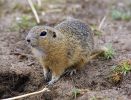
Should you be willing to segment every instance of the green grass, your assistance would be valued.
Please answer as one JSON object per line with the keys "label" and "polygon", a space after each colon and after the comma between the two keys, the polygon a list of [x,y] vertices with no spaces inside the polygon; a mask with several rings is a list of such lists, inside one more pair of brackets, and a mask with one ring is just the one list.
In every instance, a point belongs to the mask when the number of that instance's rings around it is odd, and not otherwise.
{"label": "green grass", "polygon": [[81,92],[79,90],[75,88],[75,90],[74,88],[72,93],[74,98],[76,99],[76,96]]}
{"label": "green grass", "polygon": [[92,100],[97,100],[96,96],[94,94],[92,97]]}
{"label": "green grass", "polygon": [[101,32],[98,30],[97,25],[93,24],[95,25],[92,25],[91,29],[94,33],[96,35],[100,35]]}
{"label": "green grass", "polygon": [[13,10],[17,9],[21,10],[22,9],[22,5],[18,3],[12,3],[12,5],[11,5]]}
{"label": "green grass", "polygon": [[22,29],[26,29],[31,28],[34,26],[36,26],[36,24],[35,20],[31,20],[31,17],[26,15],[22,17],[18,17],[17,20],[14,21],[14,24],[12,28],[11,26],[11,30],[18,30],[22,28]]}
{"label": "green grass", "polygon": [[111,13],[111,18],[112,16],[113,20],[121,20],[122,14],[123,13],[117,10],[113,10]]}
{"label": "green grass", "polygon": [[131,10],[126,11],[116,10],[112,10],[111,12],[111,16],[113,20],[121,20],[130,21],[131,19]]}
{"label": "green grass", "polygon": [[124,12],[122,15],[122,19],[128,21],[130,21],[131,19],[131,11],[126,11],[128,12]]}
{"label": "green grass", "polygon": [[105,60],[112,59],[114,57],[115,51],[112,46],[112,44],[108,45],[110,46],[105,46],[109,49],[108,50],[104,52],[104,53],[97,57],[100,58],[98,59]]}
{"label": "green grass", "polygon": [[[25,6],[19,3],[12,3],[11,6],[12,11],[16,10],[14,11],[17,11],[15,12],[20,11],[27,14],[32,13],[32,10],[30,6]],[[46,8],[44,4],[44,6],[40,6],[40,8],[37,3],[35,4],[33,4],[33,5],[37,12],[45,11],[45,7],[46,9],[47,7]],[[48,5],[46,5],[46,6],[47,6]]]}
{"label": "green grass", "polygon": [[118,83],[121,79],[127,75],[127,72],[131,71],[131,64],[130,66],[129,61],[125,61],[127,62],[124,62],[121,64],[115,66],[111,66],[113,67],[113,71],[111,71],[111,77],[113,81],[113,82]]}

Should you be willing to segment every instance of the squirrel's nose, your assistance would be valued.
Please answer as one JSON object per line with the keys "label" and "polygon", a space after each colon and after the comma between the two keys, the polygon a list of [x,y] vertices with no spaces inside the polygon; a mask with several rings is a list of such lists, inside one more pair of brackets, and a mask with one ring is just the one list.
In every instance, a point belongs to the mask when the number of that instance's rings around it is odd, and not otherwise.
{"label": "squirrel's nose", "polygon": [[29,39],[25,40],[29,43],[32,41]]}

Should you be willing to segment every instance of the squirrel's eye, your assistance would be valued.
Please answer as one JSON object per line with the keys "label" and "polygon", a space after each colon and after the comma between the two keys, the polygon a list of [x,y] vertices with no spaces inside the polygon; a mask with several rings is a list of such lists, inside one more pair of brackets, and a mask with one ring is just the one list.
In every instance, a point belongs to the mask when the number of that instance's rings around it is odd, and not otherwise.
{"label": "squirrel's eye", "polygon": [[44,31],[42,32],[41,32],[40,36],[44,36],[48,33]]}

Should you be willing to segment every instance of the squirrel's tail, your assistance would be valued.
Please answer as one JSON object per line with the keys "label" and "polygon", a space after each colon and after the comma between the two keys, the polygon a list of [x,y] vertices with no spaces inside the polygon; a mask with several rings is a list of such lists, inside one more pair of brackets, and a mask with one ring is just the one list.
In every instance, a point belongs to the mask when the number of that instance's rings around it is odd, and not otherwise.
{"label": "squirrel's tail", "polygon": [[104,46],[100,46],[99,48],[95,49],[94,50],[91,55],[89,59],[93,59],[94,58],[107,51],[108,51],[108,48]]}

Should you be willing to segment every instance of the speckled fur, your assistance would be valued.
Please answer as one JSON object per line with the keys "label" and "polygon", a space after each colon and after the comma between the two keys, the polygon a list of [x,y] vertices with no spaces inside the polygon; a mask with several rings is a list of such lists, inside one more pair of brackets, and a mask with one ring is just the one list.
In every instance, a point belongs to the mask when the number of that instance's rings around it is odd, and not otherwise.
{"label": "speckled fur", "polygon": [[[71,19],[63,22],[54,27],[54,28],[46,26],[37,26],[31,29],[26,39],[30,39],[32,41],[28,44],[32,45],[32,50],[35,56],[38,58],[44,69],[44,75],[46,80],[48,80],[48,69],[50,68],[52,71],[52,80],[50,81],[51,85],[54,81],[54,79],[59,79],[60,75],[64,72],[66,68],[71,67],[74,69],[77,69],[84,66],[86,62],[88,62],[89,59],[93,51],[94,47],[94,41],[93,34],[88,26],[82,21],[75,19]],[[39,36],[42,31],[46,31],[47,33],[47,35],[43,37]]]}

